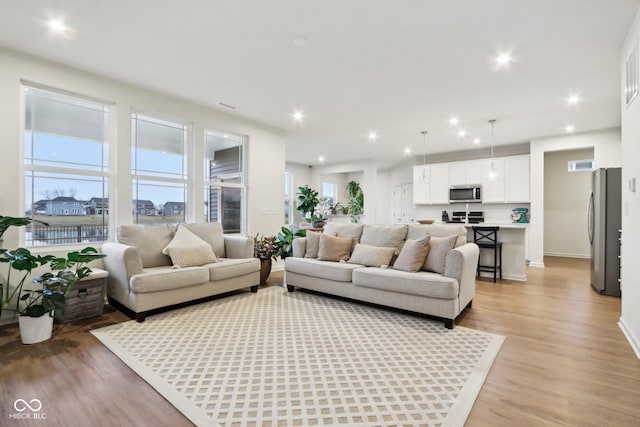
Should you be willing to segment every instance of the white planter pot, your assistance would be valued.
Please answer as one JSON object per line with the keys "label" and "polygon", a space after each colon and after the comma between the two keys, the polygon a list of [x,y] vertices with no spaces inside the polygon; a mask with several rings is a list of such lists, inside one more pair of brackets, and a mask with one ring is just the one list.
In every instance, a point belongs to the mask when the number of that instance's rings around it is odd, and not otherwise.
{"label": "white planter pot", "polygon": [[48,340],[52,337],[53,323],[54,319],[47,314],[39,317],[19,316],[19,325],[21,340],[23,344],[33,344]]}

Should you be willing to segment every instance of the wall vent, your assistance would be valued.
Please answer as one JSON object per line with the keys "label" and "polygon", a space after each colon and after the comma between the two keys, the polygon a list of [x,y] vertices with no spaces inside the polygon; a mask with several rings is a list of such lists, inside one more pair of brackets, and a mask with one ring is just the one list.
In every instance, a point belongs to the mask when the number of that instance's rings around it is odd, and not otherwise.
{"label": "wall vent", "polygon": [[590,160],[572,160],[568,161],[568,172],[590,171],[594,169],[594,160],[592,159]]}

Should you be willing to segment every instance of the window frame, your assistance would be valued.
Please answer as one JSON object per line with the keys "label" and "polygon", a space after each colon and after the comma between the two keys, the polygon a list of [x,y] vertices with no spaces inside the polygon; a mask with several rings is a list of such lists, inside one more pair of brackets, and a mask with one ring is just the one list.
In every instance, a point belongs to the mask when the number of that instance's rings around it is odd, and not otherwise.
{"label": "window frame", "polygon": [[[250,138],[246,135],[205,127],[203,131],[203,138],[202,147],[204,155],[201,164],[203,175],[203,188],[204,202],[209,201],[208,195],[213,187],[218,188],[221,190],[225,188],[236,188],[241,190],[240,232],[225,232],[225,234],[240,235],[245,235],[247,228],[247,168],[248,162],[247,149]],[[216,179],[212,179],[207,169],[209,159],[207,155],[207,135],[226,135],[240,139],[241,163],[240,161],[241,171],[238,173],[232,173],[219,175]],[[205,221],[210,223],[210,207],[205,205]],[[224,182],[224,179],[233,179],[239,177],[240,183]]]}
{"label": "window frame", "polygon": [[[63,176],[78,176],[95,177],[100,181],[103,188],[102,197],[109,200],[110,205],[114,202],[113,198],[114,168],[114,129],[117,113],[115,102],[94,97],[46,85],[20,78],[20,139],[19,154],[20,164],[19,171],[21,178],[17,186],[18,190],[19,215],[27,216],[26,204],[27,186],[27,174],[32,173],[31,181],[37,173],[61,175],[60,179],[71,179]],[[102,110],[103,117],[101,133],[101,166],[72,162],[64,162],[60,165],[34,164],[33,145],[29,150],[31,154],[31,163],[26,162],[27,143],[32,143],[35,132],[31,123],[30,128],[31,142],[26,139],[27,127],[26,114],[28,105],[27,92],[31,90],[50,94],[54,97],[71,98],[69,104],[81,107],[92,108],[98,111]],[[27,227],[21,227],[18,236],[18,246],[28,247],[33,253],[50,248],[60,250],[82,246],[86,246],[87,242],[71,242],[47,244],[27,244],[26,237]],[[88,243],[98,245],[113,239],[115,231],[115,218],[107,213],[108,219],[102,224],[107,231],[106,239]],[[35,194],[31,194],[32,200],[31,212],[29,217],[33,217]],[[64,166],[65,163],[69,165],[85,166],[84,169]],[[32,110],[31,121],[35,117]],[[74,138],[68,135],[64,138]],[[107,152],[105,156],[105,147]]]}

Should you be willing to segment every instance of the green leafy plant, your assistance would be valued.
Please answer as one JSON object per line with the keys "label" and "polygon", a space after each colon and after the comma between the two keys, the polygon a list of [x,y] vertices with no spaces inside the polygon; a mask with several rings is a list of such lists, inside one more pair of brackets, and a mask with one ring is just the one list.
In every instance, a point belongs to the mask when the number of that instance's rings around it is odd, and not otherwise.
{"label": "green leafy plant", "polygon": [[276,236],[261,236],[257,234],[254,239],[254,257],[263,260],[267,260],[271,259],[276,260],[278,256],[280,248],[280,242]]}
{"label": "green leafy plant", "polygon": [[360,215],[362,215],[364,211],[364,196],[361,188],[359,183],[355,181],[348,181],[346,190],[348,197],[348,213],[350,216],[352,222],[357,223]]}
{"label": "green leafy plant", "polygon": [[293,255],[293,249],[292,245],[295,238],[300,237],[306,237],[306,230],[302,229],[294,233],[290,229],[286,227],[282,227],[280,232],[277,236],[279,243],[279,249],[278,256],[283,260],[288,257]]}
{"label": "green leafy plant", "polygon": [[[21,295],[24,284],[27,278],[35,268],[46,264],[52,261],[55,257],[52,255],[43,256],[39,255],[33,255],[27,248],[19,248],[14,250],[0,250],[0,263],[4,263],[8,265],[8,270],[5,283],[3,285],[3,294],[1,300],[3,310],[7,308],[16,295]],[[12,271],[14,271],[20,276],[16,285],[11,291]],[[15,313],[19,312],[20,299],[16,297]]]}
{"label": "green leafy plant", "polygon": [[296,209],[302,216],[307,222],[313,222],[313,215],[316,209],[316,207],[320,202],[319,195],[318,191],[311,189],[306,185],[304,186],[298,187],[299,192],[297,193],[298,197],[298,205]]}
{"label": "green leafy plant", "polygon": [[100,253],[93,247],[87,247],[79,251],[69,252],[66,257],[55,257],[50,255],[45,257],[52,271],[57,273],[47,272],[33,279],[33,283],[41,284],[42,289],[30,290],[24,290],[19,298],[23,306],[19,314],[33,317],[39,317],[45,314],[60,320],[64,315],[65,311],[66,297],[71,291],[77,281],[91,274],[92,270],[86,265],[90,262],[107,256]]}
{"label": "green leafy plant", "polygon": [[9,227],[13,226],[18,227],[27,225],[33,222],[38,222],[44,225],[48,226],[49,224],[44,222],[27,217],[18,217],[4,216],[0,215],[0,240],[2,239],[4,234]]}

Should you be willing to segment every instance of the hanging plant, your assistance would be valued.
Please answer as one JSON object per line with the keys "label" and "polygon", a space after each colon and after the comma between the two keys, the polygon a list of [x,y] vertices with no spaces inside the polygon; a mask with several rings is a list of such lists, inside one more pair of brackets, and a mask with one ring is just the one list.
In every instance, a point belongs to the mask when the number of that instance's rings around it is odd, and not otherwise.
{"label": "hanging plant", "polygon": [[348,213],[353,223],[357,223],[359,219],[359,216],[363,214],[364,210],[364,196],[361,188],[359,183],[355,181],[349,181],[347,184],[346,190],[348,198],[347,209],[348,207]]}

